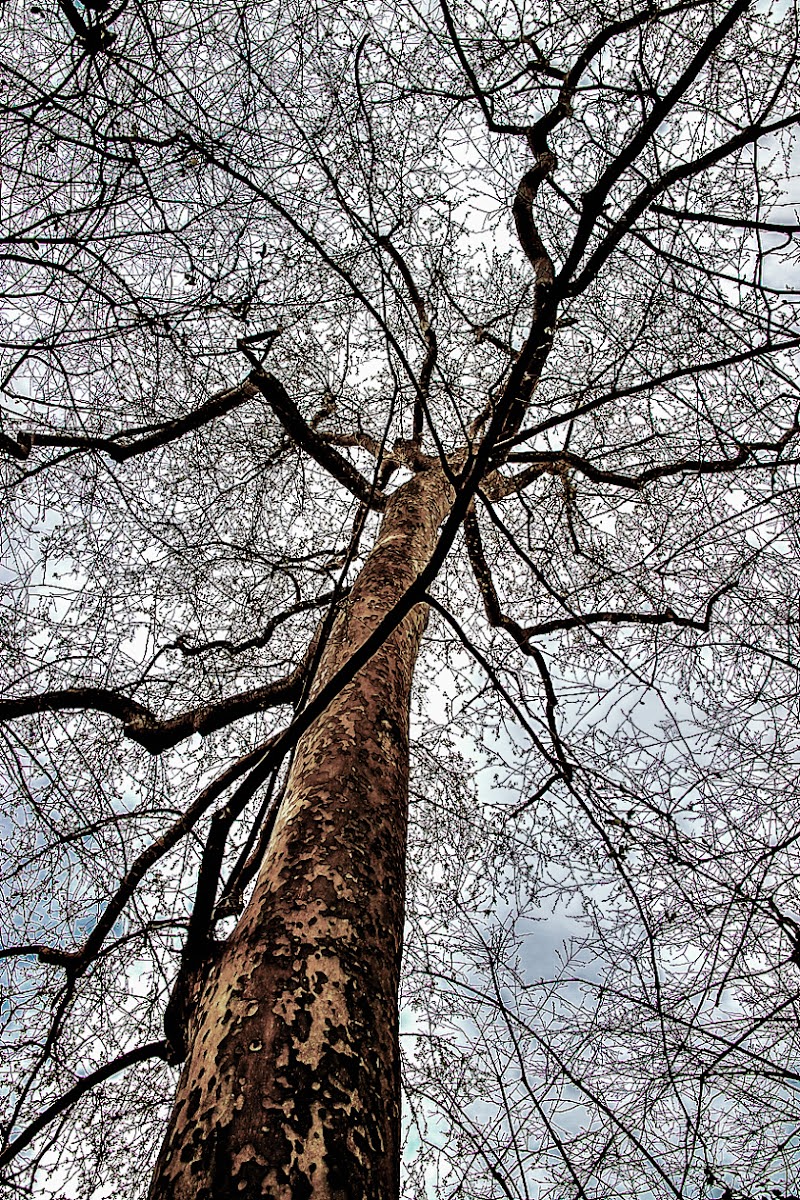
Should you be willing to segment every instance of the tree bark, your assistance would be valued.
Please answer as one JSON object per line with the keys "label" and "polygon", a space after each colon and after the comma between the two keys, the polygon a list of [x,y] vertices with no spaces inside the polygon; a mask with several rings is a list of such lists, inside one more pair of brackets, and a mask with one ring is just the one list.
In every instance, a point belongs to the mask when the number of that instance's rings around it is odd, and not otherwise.
{"label": "tree bark", "polygon": [[[412,678],[428,609],[418,604],[299,742],[270,844],[252,898],[204,985],[189,1032],[189,1049],[150,1193],[151,1200],[262,1200],[395,1200],[399,1196],[400,1106],[398,991],[404,912],[408,779],[409,702]],[[411,478],[390,497],[379,535],[332,630],[314,683],[317,690],[357,648],[427,563],[454,495],[440,469],[434,467]]]}

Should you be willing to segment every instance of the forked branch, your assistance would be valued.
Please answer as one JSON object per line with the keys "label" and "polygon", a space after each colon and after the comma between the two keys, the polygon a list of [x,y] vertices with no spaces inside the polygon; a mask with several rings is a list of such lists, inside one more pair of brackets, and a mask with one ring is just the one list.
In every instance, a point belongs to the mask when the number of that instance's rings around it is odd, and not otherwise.
{"label": "forked branch", "polygon": [[40,944],[15,945],[0,950],[0,959],[34,954],[41,962],[63,967],[71,979],[80,976],[94,960],[105,940],[147,871],[191,831],[219,796],[230,786],[243,776],[253,772],[271,749],[277,738],[272,738],[238,759],[202,790],[187,810],[167,829],[141,852],[123,877],[85,942],[79,949],[70,951]]}
{"label": "forked branch", "polygon": [[115,462],[123,462],[132,457],[143,454],[176,440],[191,431],[206,425],[238,407],[258,394],[258,389],[249,379],[236,386],[217,393],[205,403],[184,417],[154,425],[128,428],[107,436],[86,436],[67,433],[48,433],[31,430],[18,433],[15,440],[0,432],[0,450],[12,457],[22,461],[26,460],[34,448],[47,446],[76,451],[95,451],[105,453]]}
{"label": "forked branch", "polygon": [[295,670],[280,680],[210,704],[200,705],[169,719],[160,719],[143,704],[112,689],[101,687],[79,687],[53,690],[33,695],[0,700],[0,722],[48,712],[81,711],[96,711],[105,713],[122,721],[125,734],[153,754],[161,753],[196,733],[208,735],[246,716],[282,705],[295,703],[300,697],[306,665],[304,660]]}
{"label": "forked branch", "polygon": [[250,380],[259,390],[286,431],[299,447],[313,458],[363,503],[372,508],[381,510],[385,507],[386,499],[382,492],[362,475],[330,442],[318,433],[304,417],[279,380],[269,373],[255,370],[250,374]]}

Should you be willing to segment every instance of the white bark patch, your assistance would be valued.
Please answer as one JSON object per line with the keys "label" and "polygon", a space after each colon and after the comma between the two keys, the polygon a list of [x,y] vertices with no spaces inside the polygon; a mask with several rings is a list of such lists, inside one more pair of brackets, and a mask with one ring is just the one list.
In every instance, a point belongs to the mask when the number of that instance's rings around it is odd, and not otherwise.
{"label": "white bark patch", "polygon": [[[342,969],[339,959],[333,955],[328,956],[323,953],[305,964],[306,985],[310,1001],[305,1011],[310,1015],[311,1025],[307,1040],[299,1045],[297,1052],[298,1060],[314,1069],[318,1067],[325,1051],[330,1044],[330,1028],[335,1027],[348,1027],[349,1013],[345,997],[345,986],[349,977]],[[337,1053],[347,1054],[343,1046]],[[317,994],[316,987],[321,985],[321,991]]]}

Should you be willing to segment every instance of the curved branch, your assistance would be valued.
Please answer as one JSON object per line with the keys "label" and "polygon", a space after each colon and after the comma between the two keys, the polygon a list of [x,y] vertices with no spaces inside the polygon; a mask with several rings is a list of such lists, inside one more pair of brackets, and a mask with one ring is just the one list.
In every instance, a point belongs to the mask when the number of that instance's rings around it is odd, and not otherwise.
{"label": "curved branch", "polygon": [[[474,573],[486,605],[490,623],[505,628],[527,654],[530,638],[561,630],[586,627],[600,623],[618,624],[622,623],[648,625],[671,625],[696,629],[703,632],[709,632],[714,606],[718,600],[737,586],[739,580],[735,578],[718,587],[707,600],[703,618],[679,616],[669,607],[662,613],[639,613],[631,611],[604,610],[581,614],[571,609],[568,617],[555,619],[525,628],[517,622],[501,613],[497,596],[483,553],[477,519],[473,515],[473,525],[468,529],[465,520],[465,533],[467,537],[467,547]],[[505,534],[514,548],[535,572],[534,564],[524,553],[497,516],[488,498],[481,491],[480,496],[491,518]]]}
{"label": "curved branch", "polygon": [[30,954],[35,954],[41,962],[63,967],[72,979],[82,974],[92,961],[146,872],[189,832],[223,791],[248,771],[256,767],[277,740],[273,737],[233,763],[205,788],[190,806],[168,829],[141,852],[126,873],[84,944],[78,951],[68,951],[37,944],[25,944],[0,949],[0,959]]}
{"label": "curved branch", "polygon": [[226,638],[213,639],[207,642],[191,645],[183,635],[163,648],[178,651],[185,657],[194,657],[217,650],[224,651],[232,657],[251,650],[263,648],[270,640],[277,628],[295,615],[322,607],[329,603],[339,601],[349,593],[349,586],[338,590],[334,589],[321,594],[314,599],[299,601],[269,620],[263,630],[258,634],[241,642],[236,642]]}
{"label": "curved branch", "polygon": [[650,6],[632,15],[613,22],[601,29],[586,45],[567,73],[561,75],[562,82],[557,101],[550,110],[537,120],[532,129],[532,137],[545,138],[563,118],[572,115],[573,103],[580,80],[592,61],[617,36],[664,17],[705,6],[706,0],[682,0],[677,4],[660,9]]}
{"label": "curved branch", "polygon": [[202,705],[165,720],[159,719],[144,705],[111,689],[99,687],[80,687],[54,690],[36,695],[0,700],[0,722],[35,714],[75,710],[90,710],[102,712],[121,720],[126,736],[145,747],[152,754],[161,753],[196,733],[206,736],[244,717],[281,705],[295,703],[300,697],[306,665],[305,659],[295,670],[280,680],[207,705]]}
{"label": "curved branch", "polygon": [[276,417],[296,444],[313,458],[362,502],[372,508],[382,510],[387,502],[385,496],[372,484],[328,441],[319,435],[304,418],[280,381],[270,373],[253,370],[249,378],[265,398]]}
{"label": "curved branch", "polygon": [[545,147],[537,155],[537,160],[534,166],[524,174],[518,185],[512,207],[512,212],[520,244],[534,270],[537,286],[551,286],[554,278],[554,269],[553,262],[544,245],[533,217],[533,204],[537,193],[544,179],[552,173],[556,165],[555,155]]}
{"label": "curved branch", "polygon": [[717,460],[688,459],[647,469],[636,476],[632,476],[600,468],[571,451],[535,452],[524,452],[509,456],[509,461],[530,462],[530,466],[514,476],[495,476],[491,488],[483,488],[490,499],[498,499],[521,490],[544,473],[561,474],[567,470],[577,471],[594,482],[605,483],[630,490],[641,491],[650,481],[675,475],[686,474],[700,475],[729,473],[739,468],[752,457],[753,451],[749,445],[742,445],[734,456]]}
{"label": "curved branch", "polygon": [[707,603],[703,619],[681,616],[668,608],[662,613],[645,613],[630,611],[601,610],[568,618],[556,619],[528,627],[521,631],[523,637],[526,641],[532,637],[543,636],[556,631],[573,629],[600,623],[613,624],[670,625],[695,629],[704,632],[709,632],[714,602],[735,586],[735,581],[717,590]]}
{"label": "curved branch", "polygon": [[[582,210],[572,247],[559,276],[559,285],[571,295],[583,290],[596,272],[595,261],[598,257],[599,250],[591,256],[592,272],[588,264],[575,284],[567,287],[567,282],[577,267],[588,244],[597,219],[612,188],[627,169],[631,167],[656,131],[686,93],[739,19],[751,4],[751,0],[736,0],[718,23],[714,25],[684,71],[665,95],[654,107],[637,132],[600,175],[596,183],[582,198]],[[648,194],[643,204],[642,212],[655,197]],[[610,233],[602,242],[603,247],[612,245]],[[623,221],[627,229],[628,216],[627,212]],[[613,244],[623,235],[621,231]],[[638,199],[631,208],[638,207]],[[642,196],[650,191],[645,189]]]}
{"label": "curved branch", "polygon": [[[439,1],[449,37],[490,130],[494,132],[525,136],[536,163],[520,178],[512,206],[512,211],[520,244],[533,268],[535,280],[532,329],[526,342],[515,361],[504,390],[505,423],[500,432],[501,436],[513,435],[518,430],[552,344],[556,307],[553,303],[554,264],[541,238],[533,214],[534,201],[543,181],[553,173],[557,160],[547,143],[548,132],[572,110],[567,103],[556,105],[550,123],[542,122],[522,126],[497,124],[461,44],[446,0]],[[474,433],[484,418],[483,414],[473,428]]]}
{"label": "curved branch", "polygon": [[497,443],[495,448],[498,453],[504,453],[527,440],[561,424],[570,422],[615,400],[642,393],[679,379],[688,377],[695,378],[700,374],[799,347],[800,336],[773,343],[767,343],[735,354],[685,367],[678,368],[655,377],[621,388],[615,388],[562,413],[558,413]]}
{"label": "curved branch", "polygon": [[427,408],[431,379],[438,356],[438,345],[435,330],[431,324],[425,303],[417,287],[406,261],[387,235],[378,238],[378,245],[386,251],[398,268],[409,293],[415,311],[426,352],[420,369],[418,390],[415,399],[413,419],[412,438],[414,442],[421,442],[425,416],[431,424]]}
{"label": "curved branch", "polygon": [[530,644],[530,635],[512,618],[503,613],[491,573],[484,553],[478,520],[473,507],[466,515],[464,523],[464,535],[470,563],[482,597],[487,618],[491,626],[502,628],[512,636],[524,654],[533,658],[544,687],[546,700],[545,708],[548,727],[558,762],[566,780],[571,779],[573,768],[567,758],[560,736],[555,717],[558,700],[544,656],[538,648]]}
{"label": "curved branch", "polygon": [[456,30],[452,15],[446,0],[439,0],[440,6],[449,38],[452,43],[460,64],[469,83],[472,93],[482,112],[488,128],[491,132],[526,136],[529,131],[529,126],[498,123],[494,118],[491,108],[488,103],[486,96],[466,55]]}
{"label": "curved branch", "polygon": [[5,1166],[33,1140],[49,1123],[68,1109],[84,1094],[100,1083],[133,1065],[154,1058],[165,1058],[167,1048],[164,1040],[149,1043],[127,1052],[80,1079],[66,1092],[50,1105],[0,1153],[0,1167]]}
{"label": "curved branch", "polygon": [[184,435],[213,421],[257,395],[259,390],[249,379],[234,387],[215,394],[205,403],[184,417],[157,425],[122,430],[106,437],[40,433],[35,431],[24,431],[17,434],[16,441],[4,435],[0,435],[0,448],[7,454],[20,460],[27,460],[33,447],[48,446],[79,450],[92,450],[106,453],[116,462],[123,462],[129,458],[142,454],[176,440]]}
{"label": "curved branch", "polygon": [[585,248],[586,242],[579,253],[565,265],[559,278],[564,284],[565,293],[573,297],[581,294],[589,285],[620,242],[646,210],[650,207],[654,199],[666,191],[674,184],[694,177],[737,151],[755,143],[764,137],[800,123],[800,112],[794,112],[787,117],[768,125],[751,125],[727,141],[688,163],[682,164],[666,172],[657,180],[645,186],[627,208],[619,220],[612,225],[600,243],[591,254],[579,276],[570,285],[566,282],[568,278],[568,265],[571,272],[576,266]]}
{"label": "curved branch", "polygon": [[[492,685],[508,704],[516,719],[531,739],[535,746],[552,767],[557,765],[553,755],[549,753],[520,708],[502,682],[489,661],[469,637],[449,610],[429,593],[425,593],[424,601],[441,616],[454,632],[464,647],[468,651],[484,670]],[[559,742],[558,747],[558,757],[563,777],[568,780],[572,773],[572,768],[563,756]]]}

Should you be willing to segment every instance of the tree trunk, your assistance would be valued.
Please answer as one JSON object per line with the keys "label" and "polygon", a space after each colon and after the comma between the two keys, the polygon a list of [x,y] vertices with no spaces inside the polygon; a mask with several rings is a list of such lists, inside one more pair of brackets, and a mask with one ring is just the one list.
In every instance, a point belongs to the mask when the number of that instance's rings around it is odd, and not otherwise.
{"label": "tree trunk", "polygon": [[[400,1096],[397,996],[403,932],[408,784],[408,722],[412,676],[428,611],[418,604],[300,741],[271,841],[252,899],[204,986],[189,1032],[189,1051],[151,1189],[150,1200],[262,1200],[394,1200],[399,1196]],[[335,623],[314,682],[317,690],[357,648],[427,563],[453,494],[439,468],[417,474],[392,495],[375,545]]]}

